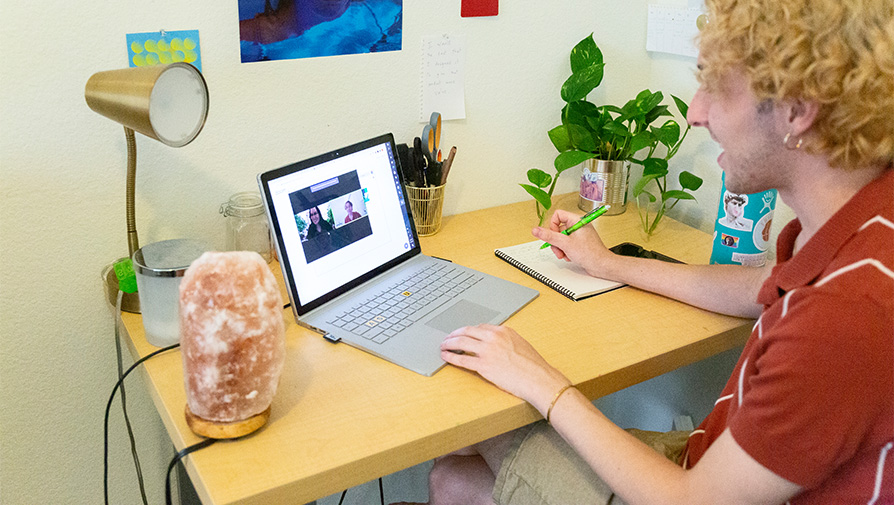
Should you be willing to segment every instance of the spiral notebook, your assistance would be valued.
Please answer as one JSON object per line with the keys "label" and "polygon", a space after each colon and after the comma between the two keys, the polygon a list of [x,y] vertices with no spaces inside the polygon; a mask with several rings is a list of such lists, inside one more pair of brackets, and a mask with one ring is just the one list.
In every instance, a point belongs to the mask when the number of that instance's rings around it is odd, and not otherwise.
{"label": "spiral notebook", "polygon": [[495,255],[560,293],[575,301],[626,286],[622,283],[603,279],[591,276],[581,267],[573,263],[557,259],[549,248],[541,249],[543,241],[535,241],[494,250]]}

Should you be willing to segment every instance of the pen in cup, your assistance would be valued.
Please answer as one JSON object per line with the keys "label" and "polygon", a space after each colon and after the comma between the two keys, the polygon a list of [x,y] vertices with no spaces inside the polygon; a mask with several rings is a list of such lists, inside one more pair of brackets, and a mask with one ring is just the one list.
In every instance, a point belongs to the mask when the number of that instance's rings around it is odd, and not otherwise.
{"label": "pen in cup", "polygon": [[454,145],[450,150],[448,155],[443,164],[440,184],[442,185],[446,183],[446,180],[456,154],[456,148]]}
{"label": "pen in cup", "polygon": [[[568,235],[573,232],[588,224],[603,214],[610,209],[610,205],[602,205],[583,216],[580,220],[570,227],[560,232],[565,235]],[[544,249],[550,246],[550,244],[545,242],[540,249]]]}

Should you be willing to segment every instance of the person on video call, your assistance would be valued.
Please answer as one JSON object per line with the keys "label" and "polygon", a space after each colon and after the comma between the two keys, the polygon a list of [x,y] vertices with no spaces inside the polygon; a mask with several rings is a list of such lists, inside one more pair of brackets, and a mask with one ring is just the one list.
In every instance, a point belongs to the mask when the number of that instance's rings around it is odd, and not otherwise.
{"label": "person on video call", "polygon": [[352,202],[349,200],[347,200],[344,205],[346,213],[346,216],[344,222],[347,223],[361,217],[361,214],[354,211]]}
{"label": "person on video call", "polygon": [[308,226],[307,238],[310,239],[314,238],[324,233],[327,233],[333,230],[332,225],[326,220],[321,217],[321,213],[317,207],[311,207],[309,211],[309,215],[311,223]]}
{"label": "person on video call", "polygon": [[556,256],[577,263],[592,275],[619,281],[713,311],[758,319],[736,367],[708,417],[693,433],[649,433],[650,445],[611,423],[522,337],[508,327],[485,325],[461,328],[448,335],[441,346],[444,361],[471,370],[532,405],[548,419],[437,459],[429,478],[431,504],[756,504],[894,504],[894,158],[894,4],[889,0],[707,0],[709,23],[700,36],[699,87],[688,110],[688,123],[706,129],[723,150],[718,159],[730,191],[748,195],[774,188],[797,217],[779,233],[776,265],[754,268],[732,265],[681,265],[611,254],[592,226],[566,236],[558,232],[580,218],[561,209],[553,214],[549,228],[534,228],[534,236],[550,243]]}

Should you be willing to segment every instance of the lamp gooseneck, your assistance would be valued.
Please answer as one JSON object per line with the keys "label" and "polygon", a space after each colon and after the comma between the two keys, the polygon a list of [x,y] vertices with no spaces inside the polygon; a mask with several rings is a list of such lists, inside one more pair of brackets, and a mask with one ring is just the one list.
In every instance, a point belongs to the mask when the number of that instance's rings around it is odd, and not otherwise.
{"label": "lamp gooseneck", "polygon": [[126,210],[127,238],[130,258],[140,248],[135,219],[135,195],[136,173],[136,143],[134,130],[124,126],[127,146],[127,164],[126,187]]}

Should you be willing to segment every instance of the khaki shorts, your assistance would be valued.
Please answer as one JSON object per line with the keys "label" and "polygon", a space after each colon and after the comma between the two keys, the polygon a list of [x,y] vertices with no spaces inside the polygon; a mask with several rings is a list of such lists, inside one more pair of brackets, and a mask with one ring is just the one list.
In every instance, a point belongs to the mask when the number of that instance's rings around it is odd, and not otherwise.
{"label": "khaki shorts", "polygon": [[[519,429],[497,476],[493,494],[494,501],[501,505],[573,505],[580,504],[625,505],[564,440],[553,428],[542,421]],[[689,431],[653,432],[632,429],[627,431],[673,461],[678,461],[689,435]]]}

